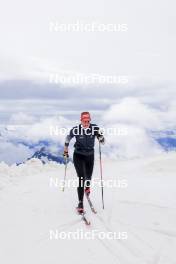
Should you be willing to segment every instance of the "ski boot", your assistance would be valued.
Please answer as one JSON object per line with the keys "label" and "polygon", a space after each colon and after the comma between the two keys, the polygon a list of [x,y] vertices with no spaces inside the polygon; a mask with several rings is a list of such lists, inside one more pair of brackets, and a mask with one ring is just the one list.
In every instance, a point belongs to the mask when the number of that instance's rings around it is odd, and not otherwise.
{"label": "ski boot", "polygon": [[90,187],[86,187],[85,189],[85,193],[88,197],[90,194]]}
{"label": "ski boot", "polygon": [[84,212],[83,201],[79,201],[78,206],[77,205],[76,209],[78,213],[79,214],[83,214]]}

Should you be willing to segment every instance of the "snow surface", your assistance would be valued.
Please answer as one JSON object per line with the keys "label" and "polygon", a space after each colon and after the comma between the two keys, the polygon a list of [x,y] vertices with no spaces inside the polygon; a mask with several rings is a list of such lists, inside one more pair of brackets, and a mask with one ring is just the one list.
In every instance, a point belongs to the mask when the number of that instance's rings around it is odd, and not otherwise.
{"label": "snow surface", "polygon": [[[1,263],[6,264],[16,263],[21,264],[48,264],[69,263],[76,264],[82,262],[86,264],[102,263],[137,264],[176,264],[176,209],[175,188],[176,182],[175,173],[176,153],[164,153],[151,158],[115,161],[103,159],[103,179],[126,180],[127,188],[104,188],[105,208],[103,212],[101,202],[101,191],[98,186],[92,187],[91,198],[99,214],[93,216],[85,200],[87,216],[91,222],[91,226],[86,226],[75,213],[75,207],[77,203],[76,189],[66,187],[63,193],[59,187],[51,186],[51,179],[63,179],[64,173],[64,165],[53,163],[43,165],[40,160],[34,159],[19,166],[9,166],[4,163],[0,163],[0,255]],[[96,238],[92,239],[50,239],[50,230],[74,232],[78,229],[85,233],[94,230],[101,232],[127,232],[127,239],[112,240]],[[67,179],[77,179],[73,164],[69,163]],[[96,159],[93,177],[100,177],[98,158]]]}

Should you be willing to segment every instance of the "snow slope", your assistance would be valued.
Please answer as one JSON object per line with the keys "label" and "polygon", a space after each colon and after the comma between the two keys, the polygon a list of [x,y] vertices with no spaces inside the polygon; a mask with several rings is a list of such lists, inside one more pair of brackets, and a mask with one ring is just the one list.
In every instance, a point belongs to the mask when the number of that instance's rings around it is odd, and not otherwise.
{"label": "snow slope", "polygon": [[[105,202],[105,211],[102,210],[101,201],[101,192],[98,186],[93,187],[91,196],[97,210],[97,216],[91,213],[85,200],[85,205],[88,217],[91,221],[91,226],[87,227],[75,213],[75,207],[77,203],[76,189],[66,187],[65,192],[51,183],[51,179],[63,179],[64,171],[64,165],[52,163],[43,165],[39,160],[32,160],[17,167],[13,166],[10,167],[3,163],[0,164],[0,255],[1,263],[6,264],[16,263],[21,264],[47,264],[70,263],[74,264],[82,262],[86,264],[102,263],[137,264],[176,264],[176,224],[175,173],[176,153],[167,153],[148,159],[143,159],[123,161],[103,160],[104,180],[127,181],[127,188],[104,188]],[[80,230],[85,233],[94,230],[101,232],[126,232],[128,239],[102,239],[98,237],[94,239],[51,239],[50,231],[58,231],[73,232]],[[71,162],[68,166],[67,179],[76,179],[75,171]],[[99,164],[97,159],[93,177],[99,177]]]}

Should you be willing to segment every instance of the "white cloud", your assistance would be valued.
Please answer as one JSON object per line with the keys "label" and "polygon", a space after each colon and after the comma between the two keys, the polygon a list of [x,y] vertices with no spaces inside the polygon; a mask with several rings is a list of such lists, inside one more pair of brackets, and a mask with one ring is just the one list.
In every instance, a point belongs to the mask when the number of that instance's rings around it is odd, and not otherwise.
{"label": "white cloud", "polygon": [[36,120],[34,116],[21,112],[20,112],[16,114],[12,114],[12,115],[9,121],[10,124],[16,124],[14,125],[23,124],[33,124],[35,121]]}
{"label": "white cloud", "polygon": [[[62,8],[60,1],[52,1],[46,0],[45,4],[40,0],[37,3],[33,0],[28,3],[18,0],[14,3],[8,0],[4,4],[3,9],[0,10],[1,48],[2,53],[0,67],[2,73],[7,76],[32,76],[43,75],[46,69],[52,69],[90,73],[113,74],[122,74],[142,76],[158,76],[162,79],[175,79],[174,65],[175,47],[175,32],[173,26],[175,22],[175,5],[174,1],[168,5],[165,1],[155,0],[155,2],[151,0],[144,2],[125,0],[115,1],[99,0],[95,1],[91,0],[86,4],[79,0],[73,3],[62,2]],[[54,20],[63,23],[73,23],[79,20],[86,22],[96,21],[101,23],[124,23],[128,24],[129,32],[117,33],[84,33],[80,32],[74,33],[53,33],[49,32],[49,22]],[[10,5],[13,11],[8,10]],[[20,5],[20,11],[16,8]],[[3,58],[9,58],[6,62]],[[13,23],[13,31],[11,26]]]}
{"label": "white cloud", "polygon": [[40,120],[40,122],[35,123],[29,127],[26,131],[26,136],[30,141],[35,142],[46,139],[51,140],[57,143],[57,142],[63,144],[64,142],[64,140],[67,134],[62,133],[61,127],[62,128],[66,128],[70,126],[71,128],[71,122],[65,118],[61,116],[55,117],[57,116],[55,116],[51,118],[47,118]]}
{"label": "white cloud", "polygon": [[0,144],[1,145],[0,152],[0,161],[4,161],[8,164],[18,163],[22,162],[28,158],[32,156],[33,151],[29,149],[30,148],[24,146],[20,144],[15,144],[8,142],[2,141],[1,139]]}
{"label": "white cloud", "polygon": [[[114,157],[133,158],[154,155],[163,151],[161,147],[155,141],[152,136],[152,131],[157,131],[175,128],[175,122],[176,110],[174,102],[172,102],[164,109],[157,108],[145,103],[138,98],[128,97],[120,100],[102,113],[104,114],[99,113],[99,115],[91,113],[92,115],[92,122],[96,120],[96,124],[104,126],[107,132],[109,128],[116,128],[116,131],[121,131],[120,134],[112,135],[105,134],[107,143],[104,148],[103,153],[109,156]],[[16,129],[7,133],[6,138],[12,142],[17,141],[24,141],[32,144],[44,140],[48,140],[52,142],[52,150],[56,150],[57,146],[59,145],[63,146],[66,134],[61,133],[61,128],[70,128],[79,123],[79,111],[72,117],[60,114],[56,115],[55,111],[51,112],[50,103],[46,108],[49,114],[48,117],[44,115],[36,118],[36,111],[31,112],[30,114],[18,112],[10,118],[12,124],[17,125]],[[41,110],[41,104],[37,107]],[[57,104],[53,105],[55,109]],[[127,133],[123,133],[124,130]],[[70,151],[72,148],[71,144]]]}
{"label": "white cloud", "polygon": [[158,154],[162,152],[163,151],[161,147],[154,141],[149,133],[147,133],[145,129],[132,124],[130,125],[118,123],[112,125],[112,123],[111,123],[110,127],[116,128],[121,131],[126,131],[126,133],[121,135],[120,134],[114,135],[105,135],[107,143],[105,148],[106,154],[112,158],[129,158],[127,159],[149,156]]}
{"label": "white cloud", "polygon": [[109,110],[105,113],[104,117],[104,121],[112,122],[117,122],[135,125],[137,126],[154,130],[160,128],[161,126],[161,121],[159,118],[159,111],[148,106],[142,103],[139,99],[135,98],[125,98],[118,104],[112,105]]}
{"label": "white cloud", "polygon": [[108,155],[122,157],[131,158],[140,157],[157,154],[163,151],[160,145],[156,143],[152,136],[152,131],[157,131],[169,129],[175,129],[175,123],[174,119],[176,112],[175,105],[171,104],[165,111],[158,108],[151,107],[150,105],[145,104],[137,98],[125,98],[118,103],[111,106],[104,114],[102,119],[102,123],[105,124],[106,130],[109,127],[116,128],[116,131],[126,131],[126,134],[106,135],[109,151]]}
{"label": "white cloud", "polygon": [[121,123],[131,125],[149,130],[150,131],[162,130],[170,128],[175,128],[175,124],[176,110],[174,96],[173,101],[169,102],[166,101],[164,106],[159,107],[159,105],[155,105],[145,103],[145,100],[135,97],[126,97],[116,104],[113,104],[105,113],[103,117],[103,122],[114,123]]}

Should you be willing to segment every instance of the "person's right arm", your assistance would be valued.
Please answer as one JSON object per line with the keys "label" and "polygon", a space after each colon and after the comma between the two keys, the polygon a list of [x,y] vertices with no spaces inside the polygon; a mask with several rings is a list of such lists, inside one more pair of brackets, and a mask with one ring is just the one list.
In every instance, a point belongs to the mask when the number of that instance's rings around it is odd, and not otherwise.
{"label": "person's right arm", "polygon": [[65,157],[69,157],[68,149],[69,145],[70,142],[73,137],[74,137],[73,128],[72,128],[69,133],[66,137],[64,147],[64,152],[63,156]]}

